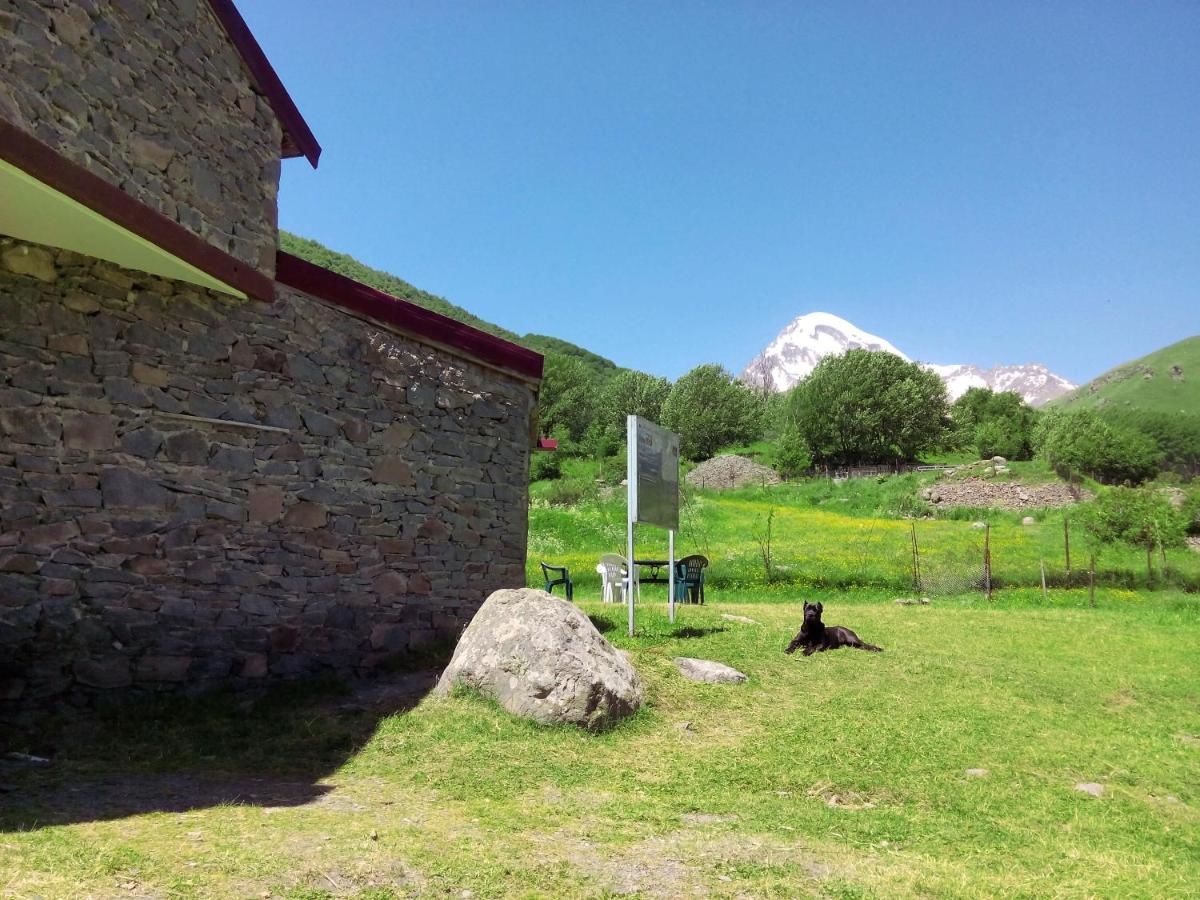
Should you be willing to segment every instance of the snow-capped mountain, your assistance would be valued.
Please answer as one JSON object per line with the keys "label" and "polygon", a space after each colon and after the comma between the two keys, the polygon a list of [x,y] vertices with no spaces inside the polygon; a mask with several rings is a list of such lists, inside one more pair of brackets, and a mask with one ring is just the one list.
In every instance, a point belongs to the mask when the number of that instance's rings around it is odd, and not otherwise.
{"label": "snow-capped mountain", "polygon": [[[777,390],[785,390],[809,375],[822,358],[857,348],[890,352],[906,360],[907,356],[885,339],[861,330],[844,319],[829,313],[816,312],[800,316],[785,328],[747,367],[740,377],[744,382]],[[1039,406],[1060,395],[1074,389],[1075,385],[1040,364],[1010,365],[983,370],[974,365],[954,364],[945,365],[922,363],[925,367],[939,375],[946,384],[950,400],[956,399],[972,387],[987,387],[997,391],[1011,391],[1019,394],[1032,406]]]}
{"label": "snow-capped mountain", "polygon": [[888,341],[864,331],[838,316],[821,311],[799,316],[779,334],[747,367],[740,378],[747,383],[763,385],[769,377],[768,386],[775,390],[785,390],[809,375],[821,359],[830,355],[839,355],[851,349],[864,349],[890,352],[908,361],[906,356]]}

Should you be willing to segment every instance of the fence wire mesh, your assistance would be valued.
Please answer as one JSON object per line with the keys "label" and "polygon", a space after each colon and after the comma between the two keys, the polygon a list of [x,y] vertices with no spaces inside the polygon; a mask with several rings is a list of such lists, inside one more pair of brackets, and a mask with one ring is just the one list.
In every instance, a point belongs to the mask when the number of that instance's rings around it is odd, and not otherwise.
{"label": "fence wire mesh", "polygon": [[928,597],[986,592],[1007,586],[1056,587],[1083,583],[1087,566],[1080,547],[1072,561],[1070,523],[1047,525],[1030,521],[1017,530],[1011,528],[991,529],[983,522],[912,522],[909,537],[913,585]]}

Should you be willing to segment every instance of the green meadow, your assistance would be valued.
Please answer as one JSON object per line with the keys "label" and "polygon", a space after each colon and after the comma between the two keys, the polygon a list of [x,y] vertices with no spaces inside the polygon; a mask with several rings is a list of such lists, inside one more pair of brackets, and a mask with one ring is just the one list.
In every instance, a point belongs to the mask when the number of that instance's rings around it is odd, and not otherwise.
{"label": "green meadow", "polygon": [[[1145,550],[1124,546],[1093,547],[1082,528],[1070,522],[1071,509],[1004,510],[956,508],[937,512],[918,500],[919,490],[937,477],[931,473],[836,483],[825,479],[728,491],[683,489],[676,557],[699,552],[710,559],[705,591],[715,598],[740,601],[795,601],[810,591],[827,589],[892,591],[896,597],[917,593],[951,596],[984,591],[984,550],[990,550],[992,586],[996,588],[1040,588],[1044,569],[1048,587],[1086,587],[1091,555],[1096,553],[1096,583],[1129,590],[1175,586],[1193,590],[1200,588],[1200,555],[1183,548],[1152,554],[1152,575],[1148,576]],[[535,483],[530,514],[528,583],[541,583],[540,562],[568,566],[577,591],[598,598],[601,586],[594,566],[602,553],[626,553],[625,488],[588,477],[591,470],[574,460],[576,467],[566,480]],[[638,525],[634,558],[650,559],[667,557],[668,535],[663,529]],[[1029,481],[1052,477],[1034,464],[1013,464],[1019,477]],[[917,578],[913,566],[913,532],[917,541]],[[1035,519],[1035,524],[1021,524],[1026,515]],[[769,545],[770,570],[764,556]]]}
{"label": "green meadow", "polygon": [[[713,560],[705,606],[682,605],[669,623],[663,586],[644,587],[634,638],[625,636],[625,607],[600,603],[595,559],[623,546],[623,502],[588,479],[590,493],[569,506],[553,505],[538,484],[531,512],[530,584],[540,584],[539,558],[572,567],[578,603],[644,679],[647,702],[637,714],[604,734],[533,726],[467,693],[435,700],[423,675],[395,675],[412,693],[386,701],[335,683],[283,686],[256,698],[221,694],[117,708],[62,745],[51,766],[6,765],[0,776],[0,897],[392,898],[407,897],[1194,897],[1200,873],[1200,597],[1173,586],[1146,589],[1142,557],[1112,558],[1092,601],[1086,586],[1040,588],[1040,564],[1062,517],[1023,527],[1015,514],[989,513],[992,540],[1014,559],[990,602],[976,591],[935,597],[930,605],[900,606],[893,599],[911,595],[911,520],[902,520],[918,482],[815,484],[687,497],[679,553],[703,552]],[[822,599],[828,623],[848,625],[885,653],[841,650],[805,658],[781,652],[800,622],[800,599]],[[974,554],[978,531],[965,519],[918,520],[918,539],[954,562]],[[701,685],[682,679],[672,662],[677,655],[719,660],[749,675],[745,685]],[[640,545],[652,556],[666,550],[665,537],[645,528]],[[769,518],[774,572],[768,580],[761,552]],[[1194,573],[1182,552],[1167,564]],[[1128,564],[1130,586],[1113,574]]]}

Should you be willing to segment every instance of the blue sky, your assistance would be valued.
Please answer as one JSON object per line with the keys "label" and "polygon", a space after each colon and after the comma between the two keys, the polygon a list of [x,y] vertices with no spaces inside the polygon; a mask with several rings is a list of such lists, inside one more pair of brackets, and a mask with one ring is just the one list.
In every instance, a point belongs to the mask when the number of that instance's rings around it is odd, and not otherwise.
{"label": "blue sky", "polygon": [[329,4],[242,0],[239,7],[325,149],[317,172],[298,159],[284,165],[279,224],[390,272],[516,332],[552,333],[626,365],[674,379],[699,363],[719,362],[736,373],[794,317],[817,309],[838,314],[923,361],[988,365],[1037,361],[1077,382],[1200,330],[1200,2],[890,3],[349,2]]}

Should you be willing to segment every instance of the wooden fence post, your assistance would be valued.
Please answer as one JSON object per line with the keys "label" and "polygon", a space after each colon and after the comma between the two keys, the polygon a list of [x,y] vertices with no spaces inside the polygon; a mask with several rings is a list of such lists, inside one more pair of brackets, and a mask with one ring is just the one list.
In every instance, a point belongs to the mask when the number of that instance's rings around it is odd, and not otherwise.
{"label": "wooden fence post", "polygon": [[1089,601],[1091,606],[1095,608],[1095,579],[1096,557],[1093,552],[1090,559],[1089,580]]}
{"label": "wooden fence post", "polygon": [[1041,579],[1041,583],[1043,599],[1044,602],[1048,600],[1046,578],[1044,559],[1040,561]]}
{"label": "wooden fence post", "polygon": [[992,600],[991,575],[990,533],[990,524],[985,524],[984,572],[985,582],[985,595],[988,600]]}
{"label": "wooden fence post", "polygon": [[1070,583],[1071,571],[1069,536],[1069,518],[1064,516],[1063,528],[1064,532],[1064,539],[1065,561],[1066,573],[1068,584]]}
{"label": "wooden fence post", "polygon": [[915,522],[910,523],[912,552],[912,564],[914,589],[919,595],[922,589],[920,579],[919,552],[916,531]]}

